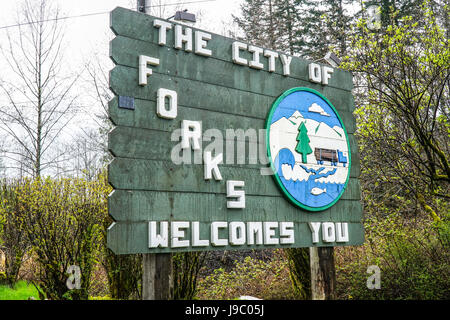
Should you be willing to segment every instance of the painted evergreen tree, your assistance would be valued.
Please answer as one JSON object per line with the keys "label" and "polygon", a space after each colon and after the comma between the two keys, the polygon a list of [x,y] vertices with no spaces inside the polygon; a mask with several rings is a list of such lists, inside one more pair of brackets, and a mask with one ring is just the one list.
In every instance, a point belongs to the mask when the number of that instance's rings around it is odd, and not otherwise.
{"label": "painted evergreen tree", "polygon": [[307,163],[307,155],[313,152],[309,144],[310,140],[307,134],[307,129],[303,121],[299,127],[299,133],[296,139],[298,141],[299,141],[296,147],[295,151],[301,154],[302,154],[302,161],[303,163]]}

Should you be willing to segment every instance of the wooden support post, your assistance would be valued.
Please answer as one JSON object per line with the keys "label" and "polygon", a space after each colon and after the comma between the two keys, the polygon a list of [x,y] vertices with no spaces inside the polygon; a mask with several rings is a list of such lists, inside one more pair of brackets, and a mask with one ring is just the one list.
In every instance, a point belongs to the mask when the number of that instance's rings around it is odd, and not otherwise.
{"label": "wooden support post", "polygon": [[168,300],[172,299],[173,295],[172,262],[172,255],[169,253],[159,253],[157,254],[143,254],[143,267],[142,290],[142,300]]}
{"label": "wooden support post", "polygon": [[312,300],[331,300],[335,298],[335,291],[336,279],[334,259],[334,247],[310,247],[310,257],[311,279],[311,286]]}

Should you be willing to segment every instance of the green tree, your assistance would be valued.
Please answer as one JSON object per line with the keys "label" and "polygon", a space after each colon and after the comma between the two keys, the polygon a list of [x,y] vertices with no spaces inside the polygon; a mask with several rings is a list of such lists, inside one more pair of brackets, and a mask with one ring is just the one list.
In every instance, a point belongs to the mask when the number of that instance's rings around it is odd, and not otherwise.
{"label": "green tree", "polygon": [[393,207],[398,206],[400,198],[410,202],[402,212],[409,213],[425,212],[438,221],[443,214],[440,203],[449,199],[450,187],[449,101],[450,87],[450,45],[444,29],[439,25],[435,14],[425,2],[420,8],[423,23],[411,17],[396,18],[399,12],[391,14],[391,24],[387,26],[385,32],[371,32],[362,20],[358,25],[359,31],[352,39],[352,51],[342,66],[356,74],[362,94],[356,95],[358,108],[356,112],[361,158],[363,196],[367,207],[379,208],[381,204]]}
{"label": "green tree", "polygon": [[307,163],[307,155],[311,153],[312,153],[313,150],[311,148],[309,144],[310,140],[307,134],[307,129],[304,123],[305,122],[302,122],[298,130],[299,132],[296,139],[298,142],[295,151],[301,154],[302,154],[302,161],[303,163]]}
{"label": "green tree", "polygon": [[280,29],[278,26],[279,22],[274,13],[276,0],[245,0],[241,5],[241,17],[234,16],[232,17],[244,34],[244,40],[255,45],[272,48],[278,48],[278,30]]}

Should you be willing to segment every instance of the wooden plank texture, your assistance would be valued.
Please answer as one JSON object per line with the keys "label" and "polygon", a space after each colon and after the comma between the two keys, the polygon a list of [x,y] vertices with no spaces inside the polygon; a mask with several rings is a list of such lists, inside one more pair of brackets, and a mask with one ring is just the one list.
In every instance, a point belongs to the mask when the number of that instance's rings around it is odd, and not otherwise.
{"label": "wooden plank texture", "polygon": [[[164,248],[148,249],[148,222],[144,221],[139,221],[135,222],[117,222],[110,226],[108,230],[107,239],[109,247],[117,254],[179,252],[189,251],[222,250],[240,250],[276,248],[326,246],[361,245],[364,241],[364,231],[361,222],[348,222],[348,229],[350,237],[348,242],[344,243],[340,242],[325,243],[321,240],[317,243],[313,244],[310,229],[307,223],[297,223],[294,225],[295,239],[295,244],[283,245],[240,245],[234,246],[230,245],[217,247],[212,246],[200,247]],[[209,224],[204,223],[200,223],[200,239],[208,239],[210,232]],[[223,229],[219,231],[219,238],[228,238],[227,229]],[[185,229],[185,237],[182,239],[191,240],[190,229]],[[278,237],[280,232],[276,228],[274,237]]]}
{"label": "wooden plank texture", "polygon": [[[108,141],[109,149],[115,157],[140,159],[145,160],[164,160],[168,162],[172,162],[172,149],[181,142],[171,140],[172,133],[154,130],[150,130],[119,126],[115,128],[110,132]],[[230,144],[234,157],[228,156],[236,160],[231,164],[238,165],[238,159],[244,161],[239,163],[247,169],[258,169],[262,167],[261,163],[268,158],[263,158],[258,155],[266,153],[265,141],[251,143],[247,141],[245,145],[246,154],[238,153],[237,148],[238,142],[243,140],[234,139],[234,149],[230,140],[224,140],[222,152],[224,165],[228,166],[229,162],[226,161],[227,157],[227,143]],[[349,139],[352,161],[350,171],[350,177],[359,177],[360,169],[357,145],[353,135],[349,135]],[[208,141],[203,141],[202,145],[205,149],[212,143]],[[249,154],[250,143],[256,152]],[[192,151],[190,159],[195,159]],[[184,170],[191,168],[187,166],[182,168]],[[258,152],[257,148],[261,149]]]}
{"label": "wooden plank texture", "polygon": [[192,220],[205,222],[226,220],[231,221],[264,221],[268,216],[277,221],[294,221],[298,222],[321,221],[325,222],[334,220],[356,222],[360,221],[362,217],[362,209],[359,199],[359,181],[355,179],[350,182],[340,201],[330,209],[313,213],[302,210],[293,206],[281,195],[276,196],[246,195],[246,208],[230,210],[226,206],[226,193],[205,193],[125,190],[116,190],[111,194],[109,199],[110,203],[109,212],[115,221],[175,220]]}
{"label": "wooden plank texture", "polygon": [[[159,73],[155,70],[148,80],[148,85],[143,87],[138,85],[138,69],[126,66],[118,65],[110,71],[110,89],[118,96],[130,96],[138,99],[156,101],[156,93],[159,88],[164,88],[177,91],[178,103],[182,106],[242,115],[265,119],[269,110],[276,98],[284,92],[294,87],[301,87],[297,80],[289,79],[272,82],[260,80],[255,81],[246,80],[244,84],[248,82],[248,86],[255,86],[252,91],[235,89],[235,87],[228,87],[218,84],[205,83],[197,80]],[[354,108],[354,101],[351,93],[327,86],[318,91],[327,98],[339,112],[347,111],[351,114]],[[312,82],[304,85],[314,89]]]}
{"label": "wooden plank texture", "polygon": [[[118,36],[122,36],[149,43],[157,44],[159,29],[153,27],[153,23],[154,17],[138,13],[137,12],[119,7],[111,12],[110,25],[113,32]],[[199,59],[206,60],[221,60],[227,62],[232,62],[232,44],[235,40],[212,33],[212,39],[208,43],[207,48],[213,52],[211,57],[204,57],[189,53]],[[336,68],[329,83],[328,87],[334,87],[349,91],[353,88],[352,77],[351,73]],[[308,74],[307,69],[310,62],[312,62],[293,56],[291,64],[291,74],[288,78],[292,78],[296,80],[301,80],[308,81]],[[276,71],[272,73],[267,72],[267,63],[265,58],[261,56],[261,61],[264,65],[264,70],[255,70],[242,66],[243,69],[248,69],[248,74],[260,73],[267,77],[282,74],[282,65],[280,59],[276,59]],[[173,48],[174,40],[174,27],[166,33],[167,39],[165,48]],[[250,61],[253,55],[249,52],[241,51],[241,57]],[[193,32],[200,29],[192,28]],[[183,53],[183,50],[178,51]]]}
{"label": "wooden plank texture", "polygon": [[[184,106],[178,103],[178,112],[176,121],[159,118],[156,113],[156,90],[155,88],[153,100],[147,100],[135,99],[135,110],[129,110],[118,107],[118,98],[113,98],[109,103],[109,115],[112,122],[117,125],[137,127],[147,129],[154,129],[171,132],[179,127],[180,119],[202,121],[204,130],[212,128],[225,132],[226,129],[261,129],[265,127],[265,119],[273,102],[270,98],[261,105],[258,113],[258,117],[251,117],[246,114],[244,110],[233,113],[233,109],[242,108],[237,104],[241,103],[236,100],[234,107],[212,110],[205,109],[194,106]],[[353,134],[356,130],[356,124],[355,119],[352,113],[348,111],[339,111],[341,118],[346,129],[349,134]],[[179,99],[189,102],[180,96]],[[254,101],[254,103],[261,103],[261,101]],[[203,97],[203,92],[198,94]],[[252,100],[247,103],[253,104]],[[265,109],[265,114],[261,110]]]}
{"label": "wooden plank texture", "polygon": [[224,181],[208,180],[204,179],[204,165],[189,164],[177,165],[169,161],[159,160],[152,160],[125,158],[120,158],[116,157],[109,165],[108,170],[108,176],[109,182],[115,189],[140,190],[191,192],[224,193],[226,180],[243,180],[246,184],[246,194],[259,195],[275,195],[279,194],[279,189],[275,186],[272,176],[261,175],[259,168],[250,168],[246,166],[220,165],[218,166]]}

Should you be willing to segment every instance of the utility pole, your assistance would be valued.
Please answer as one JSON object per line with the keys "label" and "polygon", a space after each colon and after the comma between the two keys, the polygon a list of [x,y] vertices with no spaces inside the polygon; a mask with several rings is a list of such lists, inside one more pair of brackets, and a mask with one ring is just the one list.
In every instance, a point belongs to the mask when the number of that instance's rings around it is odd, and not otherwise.
{"label": "utility pole", "polygon": [[[169,253],[159,253],[157,254],[143,254],[142,296],[142,300],[169,300],[173,298],[172,260],[172,255]],[[148,14],[150,13],[151,1],[149,0],[137,0],[137,11],[143,13]]]}

